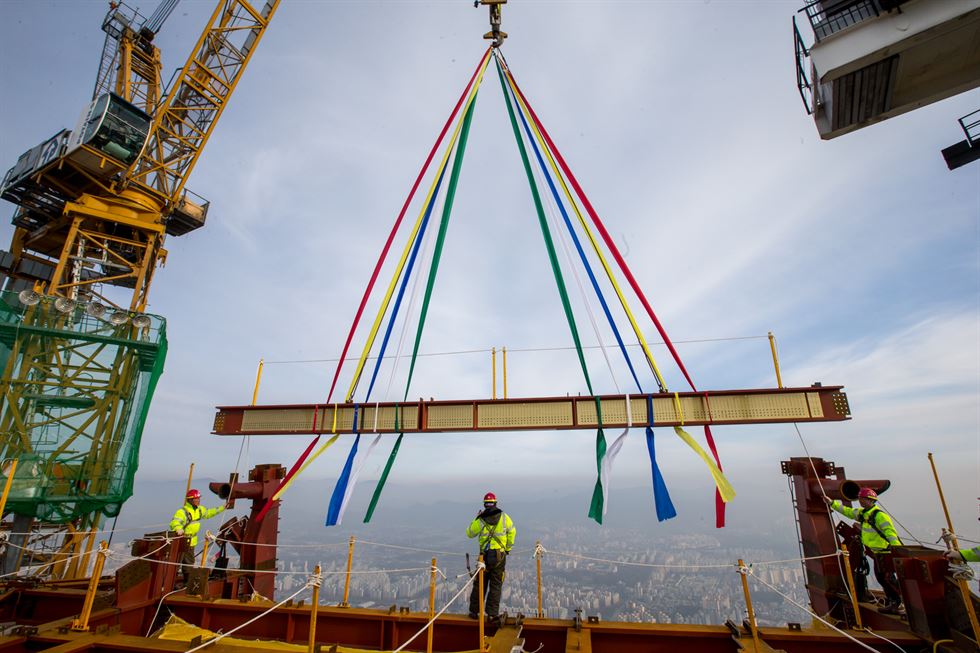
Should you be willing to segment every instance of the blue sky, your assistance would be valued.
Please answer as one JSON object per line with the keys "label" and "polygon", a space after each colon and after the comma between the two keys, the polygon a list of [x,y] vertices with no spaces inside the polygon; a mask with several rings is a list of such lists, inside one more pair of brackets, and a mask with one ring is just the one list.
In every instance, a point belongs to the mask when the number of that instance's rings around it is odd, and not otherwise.
{"label": "blue sky", "polygon": [[[889,501],[931,528],[941,520],[926,453],[935,453],[959,530],[975,532],[980,451],[980,165],[947,171],[939,150],[963,138],[955,119],[980,107],[980,92],[967,93],[833,141],[822,143],[796,92],[790,23],[799,2],[513,2],[504,8],[505,54],[518,81],[589,195],[674,340],[681,355],[702,390],[775,385],[765,333],[776,333],[786,385],[843,384],[855,415],[850,423],[801,426],[810,452],[845,465],[852,477],[893,478]],[[167,243],[171,255],[153,284],[150,310],[169,319],[170,355],[144,437],[139,479],[179,479],[193,460],[198,474],[220,478],[239,465],[239,440],[209,436],[214,405],[248,403],[259,357],[271,361],[336,358],[378,253],[419,166],[485,47],[486,11],[466,2],[287,2],[283,2],[188,185],[213,203],[206,228]],[[421,351],[571,346],[495,74],[490,71],[480,94],[442,265]],[[104,34],[99,29],[106,2],[0,2],[0,161],[7,162],[76,120],[91,93]],[[587,495],[594,480],[594,433],[411,436],[406,442],[393,476],[400,482],[455,484],[482,478],[491,486],[579,482]],[[777,462],[804,452],[792,426],[718,428],[723,463],[735,488],[755,497],[786,491]],[[490,396],[489,356],[477,354],[426,358],[419,362],[410,396],[449,398]],[[573,351],[510,355],[510,396],[561,395],[585,390]],[[328,363],[267,365],[259,399],[264,403],[323,401],[334,368]],[[658,454],[667,479],[701,494],[703,514],[713,511],[712,489],[702,464],[670,432],[662,431]],[[184,0],[158,36],[167,76],[186,56],[213,3]],[[642,434],[629,438],[615,470],[610,510],[615,511],[615,489],[650,483]],[[292,462],[307,442],[301,438],[252,438],[249,462]],[[330,488],[350,444],[346,438],[307,473]],[[588,358],[598,392],[615,391],[600,355]],[[665,349],[654,351],[674,390],[684,386]],[[761,508],[735,501],[731,519],[751,519]],[[365,467],[365,479],[376,478],[385,457],[379,450]],[[579,312],[586,344],[596,343]],[[8,242],[12,227],[4,219],[0,239]]]}

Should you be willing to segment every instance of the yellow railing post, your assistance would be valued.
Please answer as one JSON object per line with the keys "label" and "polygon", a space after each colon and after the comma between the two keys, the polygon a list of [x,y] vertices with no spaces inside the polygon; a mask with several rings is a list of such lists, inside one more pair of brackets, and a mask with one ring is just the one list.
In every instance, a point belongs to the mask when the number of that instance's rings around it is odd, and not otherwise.
{"label": "yellow railing post", "polygon": [[83,578],[87,570],[91,553],[93,548],[98,526],[98,520],[96,520],[96,524],[90,528],[88,533],[83,536],[81,542],[84,546],[84,551],[80,558],[75,574],[74,578]]}
{"label": "yellow railing post", "polygon": [[846,581],[848,584],[852,607],[854,612],[856,629],[863,630],[862,620],[858,603],[858,599],[854,582],[852,570],[846,545],[842,544],[841,547],[846,575]]}
{"label": "yellow railing post", "polygon": [[543,550],[540,541],[537,541],[535,547],[535,553],[537,572],[537,618],[543,618],[542,589],[541,562],[541,555]]}
{"label": "yellow railing post", "polygon": [[[311,607],[309,628],[308,649],[308,653],[315,653],[315,642],[317,618],[318,613],[319,591],[319,581],[313,587],[312,597],[311,599],[312,603]],[[314,573],[318,580],[321,572],[321,567],[319,564],[315,566]]]}
{"label": "yellow railing post", "polygon": [[783,384],[782,384],[778,357],[776,349],[775,339],[773,333],[768,331],[768,337],[770,345],[778,387],[783,389]]}
{"label": "yellow railing post", "polygon": [[437,563],[436,558],[432,558],[431,563],[430,589],[429,598],[429,609],[428,616],[430,623],[428,627],[426,653],[432,653],[433,644],[434,626],[433,620],[435,613],[435,599],[436,585]]}
{"label": "yellow railing post", "polygon": [[485,627],[484,618],[485,614],[484,595],[484,571],[485,567],[483,554],[478,557],[478,582],[479,604],[479,611],[478,616],[479,622],[478,626],[479,638],[479,651],[482,653],[487,650],[485,646],[485,638],[484,631]]}
{"label": "yellow railing post", "polygon": [[87,631],[95,596],[108,551],[107,542],[101,542],[92,575],[89,582],[81,613],[77,619],[73,620],[71,627],[72,630],[81,631]]}
{"label": "yellow railing post", "polygon": [[201,555],[201,561],[199,567],[205,567],[206,565],[207,556],[210,542],[213,537],[213,535],[210,530],[206,531],[204,546]]}
{"label": "yellow railing post", "polygon": [[194,467],[193,461],[190,465],[186,488],[185,493],[185,499],[186,497],[186,493],[190,491],[192,483]]}
{"label": "yellow railing post", "polygon": [[263,369],[264,363],[264,359],[260,358],[253,392],[252,403],[253,407],[257,402],[257,397],[259,389],[261,377]]}
{"label": "yellow railing post", "polygon": [[7,472],[7,477],[2,494],[0,497],[0,519],[2,519],[7,501],[14,477],[18,462],[18,459],[14,458],[10,463],[9,469]]}
{"label": "yellow railing post", "polygon": [[352,560],[355,544],[355,537],[351,536],[349,540],[349,550],[347,562],[345,583],[343,600],[339,607],[349,607],[348,599],[349,597],[350,582],[351,576]]}
{"label": "yellow railing post", "polygon": [[741,576],[741,580],[749,618],[749,623],[756,653],[760,650],[760,646],[754,612],[751,600],[747,579],[747,569],[742,559],[738,559],[738,571]]}
{"label": "yellow railing post", "polygon": [[502,349],[503,381],[503,398],[506,399],[508,398],[507,382],[507,350],[505,346]]}
{"label": "yellow railing post", "polygon": [[[980,625],[973,604],[970,591],[966,580],[957,580],[973,631],[975,641],[980,643]],[[933,453],[929,452],[928,457],[934,476],[937,488],[951,538],[951,543],[954,550],[958,550],[959,546],[952,523],[933,457]]]}
{"label": "yellow railing post", "polygon": [[492,399],[496,400],[497,396],[496,391],[497,387],[496,372],[496,349],[494,346],[491,350],[492,366]]}

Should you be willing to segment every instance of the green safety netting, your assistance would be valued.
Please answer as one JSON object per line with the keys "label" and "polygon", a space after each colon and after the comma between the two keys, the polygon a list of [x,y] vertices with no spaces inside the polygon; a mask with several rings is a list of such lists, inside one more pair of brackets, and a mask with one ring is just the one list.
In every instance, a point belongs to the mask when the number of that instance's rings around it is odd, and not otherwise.
{"label": "green safety netting", "polygon": [[164,366],[167,348],[164,318],[115,310],[93,303],[85,304],[45,296],[31,306],[22,302],[16,292],[0,291],[0,490],[17,462],[5,510],[49,522],[65,523],[87,515],[115,516],[132,493],[141,438],[153,393]]}

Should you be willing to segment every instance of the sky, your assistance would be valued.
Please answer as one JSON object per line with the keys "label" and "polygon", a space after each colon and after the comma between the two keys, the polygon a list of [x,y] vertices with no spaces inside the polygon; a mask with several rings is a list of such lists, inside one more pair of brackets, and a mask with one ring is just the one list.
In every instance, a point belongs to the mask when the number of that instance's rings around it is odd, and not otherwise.
{"label": "sky", "polygon": [[[892,478],[885,506],[932,541],[944,522],[926,453],[933,452],[958,531],[977,537],[980,455],[980,163],[948,171],[939,150],[964,138],[956,119],[980,107],[980,91],[969,92],[832,141],[821,141],[796,89],[790,21],[802,2],[542,2],[514,0],[504,7],[505,55],[514,75],[600,214],[701,390],[775,387],[767,332],[775,334],[785,386],[845,385],[854,419],[843,423],[748,426],[715,428],[723,466],[739,496],[729,508],[729,522],[743,527],[789,505],[779,461],[808,452],[845,466],[851,478]],[[249,403],[259,360],[266,360],[258,403],[324,402],[337,358],[379,251],[423,160],[486,46],[487,13],[467,2],[331,2],[283,1],[187,185],[212,203],[205,228],[167,242],[169,257],[153,283],[149,311],[168,318],[169,355],[144,434],[137,484],[184,478],[192,461],[198,478],[218,478],[260,462],[292,463],[309,441],[305,437],[226,438],[209,435],[216,406]],[[507,346],[509,396],[546,396],[585,392],[495,73],[490,70],[479,97],[421,353],[477,352],[420,358],[409,397],[484,398],[491,395],[490,348]],[[90,97],[102,44],[105,1],[0,1],[0,160],[11,166],[19,154],[75,122]],[[533,433],[408,435],[391,478],[401,489],[386,509],[409,502],[413,493],[524,493],[568,487],[584,522],[595,477],[594,432]],[[685,519],[711,520],[714,488],[702,462],[668,430],[660,429],[657,454],[669,487],[684,493]],[[167,80],[190,49],[214,4],[184,0],[158,35]],[[650,486],[643,431],[634,431],[615,467],[608,509],[615,514],[617,489]],[[347,435],[306,473],[323,490],[297,499],[325,504],[352,441]],[[629,387],[621,363],[610,374],[594,348],[587,357],[597,393]],[[369,494],[392,442],[386,438],[367,464],[356,496]],[[672,390],[687,389],[662,345],[653,350]],[[585,345],[598,342],[581,310],[577,311]],[[389,396],[401,399],[404,364]],[[13,226],[3,220],[0,241],[8,242]],[[660,342],[651,323],[643,322],[647,338]],[[650,511],[635,517],[658,529]],[[573,304],[583,308],[569,276]],[[146,15],[157,3],[137,2]]]}

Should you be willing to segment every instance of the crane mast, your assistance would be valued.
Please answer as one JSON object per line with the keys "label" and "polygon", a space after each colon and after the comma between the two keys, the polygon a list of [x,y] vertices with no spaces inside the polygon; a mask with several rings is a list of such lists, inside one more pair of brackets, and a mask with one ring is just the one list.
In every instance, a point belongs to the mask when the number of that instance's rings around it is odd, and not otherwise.
{"label": "crane mast", "polygon": [[[187,60],[164,95],[161,86],[161,56],[152,39],[177,2],[164,0],[148,21],[124,4],[112,2],[102,28],[107,32],[93,98],[73,130],[64,129],[21,156],[0,183],[0,197],[18,205],[12,220],[15,228],[9,252],[0,252],[0,278],[8,277],[0,296],[0,474],[14,476],[6,511],[15,513],[14,532],[26,533],[33,522],[64,525],[65,538],[51,557],[51,576],[83,575],[95,533],[103,516],[114,516],[131,493],[143,426],[167,350],[165,319],[145,313],[154,272],[166,259],[165,236],[186,234],[204,225],[209,203],[185,189],[186,182],[280,1],[219,0]],[[9,573],[26,561],[6,555],[2,571]]]}

